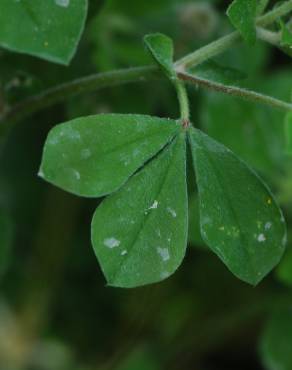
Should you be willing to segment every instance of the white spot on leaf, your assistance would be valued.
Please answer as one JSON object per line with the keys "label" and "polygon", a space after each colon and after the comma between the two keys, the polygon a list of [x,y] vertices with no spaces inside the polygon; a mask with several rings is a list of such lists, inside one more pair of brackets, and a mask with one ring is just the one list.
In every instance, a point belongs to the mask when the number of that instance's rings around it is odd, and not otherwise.
{"label": "white spot on leaf", "polygon": [[73,173],[74,177],[78,180],[80,180],[81,177],[79,172],[78,171],[73,169]]}
{"label": "white spot on leaf", "polygon": [[265,230],[269,230],[272,226],[272,223],[271,222],[267,222],[265,225]]}
{"label": "white spot on leaf", "polygon": [[155,200],[151,206],[150,205],[149,210],[152,209],[157,209],[158,208],[158,204],[159,204],[157,200]]}
{"label": "white spot on leaf", "polygon": [[55,0],[55,3],[59,6],[64,7],[68,7],[70,4],[70,0]]}
{"label": "white spot on leaf", "polygon": [[160,256],[164,262],[165,262],[170,259],[169,251],[168,248],[162,248],[158,247],[157,250],[157,252]]}
{"label": "white spot on leaf", "polygon": [[120,245],[120,241],[113,237],[105,239],[104,238],[104,242],[103,242],[105,246],[111,249],[112,249],[119,246]]}
{"label": "white spot on leaf", "polygon": [[264,234],[259,234],[257,238],[258,242],[265,242],[266,240],[266,238]]}
{"label": "white spot on leaf", "polygon": [[161,279],[165,279],[169,277],[169,275],[170,275],[168,271],[163,271],[160,276],[161,276]]}
{"label": "white spot on leaf", "polygon": [[121,253],[122,256],[126,255],[128,253],[127,250],[123,250]]}
{"label": "white spot on leaf", "polygon": [[177,216],[176,212],[174,211],[176,210],[171,209],[173,208],[167,207],[167,211],[171,214],[173,218],[176,218]]}

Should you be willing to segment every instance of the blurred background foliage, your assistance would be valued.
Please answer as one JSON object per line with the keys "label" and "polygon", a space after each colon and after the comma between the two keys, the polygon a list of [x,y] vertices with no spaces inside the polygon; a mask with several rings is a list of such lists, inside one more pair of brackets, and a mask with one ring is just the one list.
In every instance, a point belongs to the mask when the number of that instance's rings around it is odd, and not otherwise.
{"label": "blurred background foliage", "polygon": [[[188,254],[183,264],[173,277],[160,284],[132,290],[107,288],[90,243],[89,226],[92,214],[100,200],[79,199],[47,184],[37,177],[43,143],[50,128],[56,124],[78,116],[104,112],[137,113],[177,117],[178,111],[175,93],[167,81],[152,81],[105,89],[96,93],[83,95],[34,115],[17,124],[9,134],[1,149],[0,176],[0,370],[158,370],[162,369],[227,370],[253,369],[292,370],[292,245],[289,237],[287,253],[277,269],[257,287],[253,288],[237,280],[205,246],[199,234],[196,190],[192,179],[189,185],[191,204]],[[11,104],[56,84],[92,73],[152,63],[141,41],[145,33],[164,32],[175,40],[177,58],[231,31],[230,23],[224,13],[230,1],[152,0],[91,0],[86,28],[76,56],[69,67],[62,67],[31,57],[0,50],[0,110],[3,100]],[[271,186],[284,211],[292,235],[292,176],[291,159],[285,153],[283,130],[284,113],[218,94],[189,88],[193,122],[230,148],[250,164]],[[239,84],[286,100],[290,100],[292,81],[291,58],[259,41],[253,48],[240,44],[211,62],[214,68],[202,65],[197,72],[211,78]],[[228,67],[222,75],[221,66]]]}

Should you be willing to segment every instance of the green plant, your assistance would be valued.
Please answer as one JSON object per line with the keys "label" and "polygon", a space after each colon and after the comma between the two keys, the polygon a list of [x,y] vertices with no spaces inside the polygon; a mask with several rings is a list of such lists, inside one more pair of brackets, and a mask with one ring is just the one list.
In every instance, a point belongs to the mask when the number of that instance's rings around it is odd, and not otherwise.
{"label": "green plant", "polygon": [[[223,29],[236,28],[236,30],[214,41],[193,43],[193,36],[188,39],[196,50],[175,61],[174,56],[192,47],[175,39],[175,53],[172,39],[165,35],[171,28],[162,26],[158,33],[148,33],[154,28],[151,18],[146,32],[138,31],[126,17],[112,16],[98,21],[102,31],[99,37],[99,28],[93,28],[95,47],[93,55],[95,65],[103,69],[113,66],[113,70],[76,78],[87,70],[87,48],[92,38],[81,45],[82,58],[68,69],[55,69],[54,64],[69,65],[76,52],[87,18],[99,4],[82,0],[43,0],[36,3],[32,0],[3,0],[0,15],[0,46],[8,50],[39,57],[39,69],[48,68],[48,81],[38,81],[28,73],[14,71],[10,79],[11,67],[4,63],[0,92],[0,131],[3,148],[17,122],[22,122],[52,106],[57,106],[52,122],[64,121],[51,129],[44,144],[39,176],[64,191],[85,198],[106,198],[98,202],[91,224],[91,238],[93,249],[109,286],[131,288],[163,281],[176,271],[185,257],[188,244],[197,247],[202,253],[211,250],[238,279],[256,286],[282,259],[290,232],[291,180],[292,127],[291,78],[289,71],[267,77],[261,73],[263,55],[258,50],[259,40],[291,57],[292,39],[291,18],[292,0],[272,4],[267,0],[234,0],[229,5]],[[282,362],[285,370],[290,370],[291,360],[284,342],[289,340],[290,315],[286,306],[289,299],[279,293],[281,303],[272,314],[262,336],[260,350],[266,368],[273,370]],[[66,238],[61,232],[73,234],[77,197],[73,206],[60,202],[60,215],[65,221],[58,226],[53,214],[58,212],[58,191],[49,185],[48,225],[55,248],[49,254],[48,270],[59,271],[58,250]],[[11,221],[3,207],[0,213],[0,277],[4,274],[10,263],[12,231]],[[186,33],[195,18],[207,11],[211,23],[217,19],[204,2],[198,9],[187,3],[180,14]],[[288,286],[292,283],[292,255],[289,249],[275,272],[276,279]],[[260,303],[251,309],[252,313],[271,311],[272,301],[278,299],[271,286]],[[105,106],[97,109],[92,93],[108,87],[113,88],[101,101]],[[126,42],[130,33],[140,40],[143,33],[145,50]],[[142,12],[164,5],[141,1]],[[38,253],[42,255],[42,244],[50,250],[51,244],[37,238]],[[131,17],[135,18],[136,6],[129,0]],[[136,94],[134,82],[146,87]],[[118,9],[123,5],[112,0],[111,9]],[[148,58],[154,63],[140,66],[140,61]],[[206,95],[196,93],[199,87],[212,93]],[[116,69],[116,64],[122,67],[137,63],[138,67]],[[68,101],[76,96],[81,97],[77,105]],[[239,58],[235,49],[237,45],[244,51]],[[179,110],[171,103],[174,92]],[[278,202],[287,214],[287,225]],[[202,277],[205,273],[203,264],[198,275]],[[142,346],[136,352],[144,358]],[[259,68],[249,67],[249,63],[259,64]],[[121,91],[120,85],[130,84]],[[56,105],[65,102],[67,107]],[[115,102],[107,106],[107,100]],[[203,39],[204,31],[198,33]],[[46,217],[42,227],[46,228]]]}
{"label": "green plant", "polygon": [[[180,119],[174,120],[135,115],[100,115],[76,119],[56,127],[50,133],[45,146],[40,175],[50,182],[77,195],[89,197],[99,197],[115,192],[96,211],[92,224],[92,241],[95,252],[109,284],[122,287],[133,287],[163,280],[174,272],[182,262],[186,250],[187,232],[186,140],[191,147],[199,194],[202,238],[236,276],[252,284],[257,284],[281,259],[286,242],[286,232],[284,218],[270,191],[260,178],[229,150],[193,127],[190,121],[187,92],[183,81],[194,82],[218,90],[285,109],[291,110],[292,105],[252,91],[207,80],[187,71],[232,46],[241,34],[249,44],[254,44],[256,39],[256,28],[277,21],[292,10],[292,3],[288,1],[266,14],[257,18],[257,1],[234,0],[227,13],[235,27],[239,30],[202,48],[174,63],[172,41],[161,33],[145,36],[145,42],[155,61],[176,88],[181,111]],[[84,1],[77,1],[72,4],[63,1],[50,5],[40,5],[39,14],[44,17],[52,10],[52,17],[45,20],[38,16],[38,22],[50,25],[51,19],[56,23],[56,27],[46,27],[40,34],[34,14],[38,9],[26,2],[5,2],[2,17],[13,14],[15,19],[22,19],[24,31],[19,34],[19,38],[14,37],[15,28],[12,23],[8,29],[3,19],[1,37],[3,46],[59,62],[69,62],[76,47],[84,22],[84,16],[80,17],[80,8],[85,15],[86,5]],[[119,73],[126,81],[136,74],[144,78],[157,72],[153,66],[108,74],[109,83],[119,83]],[[58,93],[57,89],[40,96],[40,103],[57,99]],[[282,42],[290,47],[289,32],[282,21]],[[54,42],[62,31],[61,43]],[[4,114],[8,117],[13,114],[13,108]],[[291,137],[288,117],[287,136]],[[75,82],[77,91],[83,82]],[[71,20],[64,24],[64,16]],[[74,34],[67,43],[66,37]],[[66,86],[60,88],[64,94]],[[269,32],[261,28],[260,32]]]}

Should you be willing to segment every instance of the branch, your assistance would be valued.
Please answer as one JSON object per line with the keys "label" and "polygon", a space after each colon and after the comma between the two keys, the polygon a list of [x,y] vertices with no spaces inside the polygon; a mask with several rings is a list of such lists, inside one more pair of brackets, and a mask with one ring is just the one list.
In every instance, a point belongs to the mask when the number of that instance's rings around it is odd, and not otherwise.
{"label": "branch", "polygon": [[282,46],[280,44],[281,40],[281,36],[279,32],[275,32],[265,29],[266,28],[257,27],[257,37],[261,40],[266,42],[269,43],[274,46],[278,47]]}
{"label": "branch", "polygon": [[280,109],[288,111],[292,111],[292,104],[266,95],[245,89],[238,87],[234,86],[224,85],[220,83],[212,81],[186,73],[182,72],[178,72],[178,77],[182,80],[192,84],[198,85],[206,88],[210,90],[219,92],[223,93],[246,100],[259,103],[270,106]]}
{"label": "branch", "polygon": [[[231,47],[234,43],[241,39],[240,33],[236,31],[215,41],[203,47],[184,57],[177,62],[175,66],[182,71],[188,68],[193,67],[225,51]],[[256,21],[256,25],[261,27],[269,25],[282,16],[292,11],[292,0],[289,0],[271,11],[262,16],[258,17]]]}
{"label": "branch", "polygon": [[160,77],[155,73],[159,70],[154,67],[150,66],[148,67],[142,67],[123,69],[111,72],[100,73],[77,79],[57,86],[49,89],[37,95],[28,98],[6,110],[0,117],[0,127],[15,122],[28,116],[36,112],[68,99],[69,98],[86,92],[86,93],[98,90],[107,87],[115,86],[140,81],[150,80]]}

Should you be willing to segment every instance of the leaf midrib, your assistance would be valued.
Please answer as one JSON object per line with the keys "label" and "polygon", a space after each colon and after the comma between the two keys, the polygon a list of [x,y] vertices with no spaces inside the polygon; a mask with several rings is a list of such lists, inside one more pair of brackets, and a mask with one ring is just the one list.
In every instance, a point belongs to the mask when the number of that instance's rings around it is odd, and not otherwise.
{"label": "leaf midrib", "polygon": [[[135,248],[135,246],[140,235],[149,221],[151,215],[150,211],[142,220],[138,229],[135,236],[133,238],[131,243],[129,243],[132,247],[128,253],[126,257],[119,265],[119,267],[113,277],[113,283],[117,278],[121,272],[121,270],[123,266],[129,258]],[[162,191],[169,174],[169,170],[172,164],[173,160],[172,161],[170,160],[166,170],[163,178],[159,187],[159,189],[154,199],[159,199],[159,197]],[[168,150],[171,145],[175,146],[179,144],[179,138],[177,135],[176,138],[174,138],[173,142],[167,145],[168,146],[164,148],[164,150]],[[177,141],[174,143],[175,139]]]}

